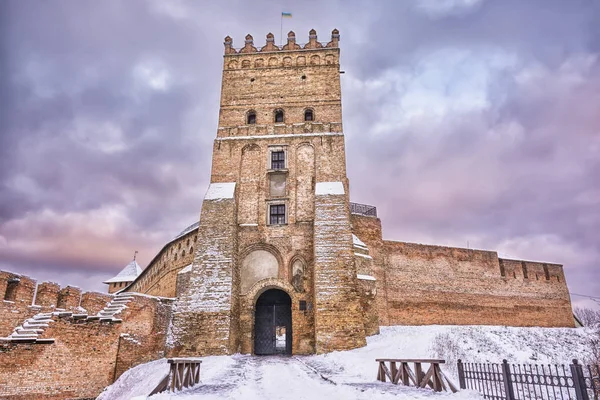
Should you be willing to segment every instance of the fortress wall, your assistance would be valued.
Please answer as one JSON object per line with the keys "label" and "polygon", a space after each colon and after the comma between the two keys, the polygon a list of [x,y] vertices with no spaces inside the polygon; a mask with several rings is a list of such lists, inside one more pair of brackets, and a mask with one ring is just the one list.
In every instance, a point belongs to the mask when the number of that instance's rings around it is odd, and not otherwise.
{"label": "fortress wall", "polygon": [[67,286],[61,289],[58,294],[58,299],[56,304],[56,308],[64,309],[68,311],[74,311],[78,309],[81,298],[82,292],[78,287]]}
{"label": "fortress wall", "polygon": [[384,263],[384,253],[385,255],[384,243],[382,239],[382,233],[381,220],[375,217],[351,214],[352,232],[369,247],[369,254],[372,258],[371,263],[371,275],[376,278],[376,293],[375,300],[377,304],[379,323],[381,325],[391,325],[389,322],[386,299],[387,295],[386,277]]}
{"label": "fortress wall", "polygon": [[136,281],[131,284],[125,291],[130,292],[149,294],[148,295],[172,298],[176,297],[176,291],[177,275],[183,268],[192,263],[197,249],[196,243],[197,239],[197,228],[172,241],[165,246],[161,250],[143,271]]}
{"label": "fortress wall", "polygon": [[4,271],[0,271],[0,295],[3,300],[0,304],[0,337],[4,337],[12,333],[13,329],[26,319],[37,313],[37,307],[32,307],[32,303],[35,291],[36,281],[26,276]]}
{"label": "fortress wall", "polygon": [[60,288],[59,284],[54,282],[44,282],[38,284],[37,291],[35,299],[35,304],[44,307],[56,307],[58,299]]}
{"label": "fortress wall", "polygon": [[525,261],[499,259],[495,252],[385,241],[386,310],[389,317],[387,323],[391,325],[400,324],[418,325],[423,324],[471,324],[525,326],[574,327],[570,300],[561,265]]}
{"label": "fortress wall", "polygon": [[87,311],[88,315],[95,315],[106,306],[113,299],[113,295],[103,293],[93,292],[84,292],[81,298],[81,302],[80,306]]}
{"label": "fortress wall", "polygon": [[103,388],[112,383],[124,370],[140,363],[163,357],[166,332],[168,324],[169,304],[155,298],[136,296],[119,316],[124,323],[110,323],[94,321],[77,322],[69,318],[58,318],[45,329],[42,338],[55,338],[54,344],[24,344],[6,343],[2,345],[0,353],[0,399],[39,399],[94,398],[99,395]]}

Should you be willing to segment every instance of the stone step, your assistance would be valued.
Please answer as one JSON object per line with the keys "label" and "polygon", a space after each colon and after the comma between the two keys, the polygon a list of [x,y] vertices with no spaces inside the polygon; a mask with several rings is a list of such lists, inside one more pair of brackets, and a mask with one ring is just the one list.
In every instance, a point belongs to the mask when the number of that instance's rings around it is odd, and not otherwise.
{"label": "stone step", "polygon": [[29,319],[25,321],[31,325],[35,325],[40,324],[40,325],[47,324],[50,322],[55,322],[51,319],[41,319],[35,320],[33,319]]}
{"label": "stone step", "polygon": [[36,334],[23,334],[15,333],[13,332],[9,337],[13,339],[17,338],[18,339],[34,339],[38,338],[38,335]]}
{"label": "stone step", "polygon": [[31,318],[35,320],[51,319],[53,313],[43,313],[32,316],[34,317]]}
{"label": "stone step", "polygon": [[40,339],[38,338],[35,342],[35,343],[44,344],[51,344],[55,342],[55,339],[53,338],[46,338]]}
{"label": "stone step", "polygon": [[88,318],[88,314],[74,314],[72,315],[73,319],[79,320],[80,319],[84,319]]}
{"label": "stone step", "polygon": [[110,304],[125,304],[131,301],[131,299],[116,299],[112,301],[111,300]]}
{"label": "stone step", "polygon": [[27,321],[23,324],[23,328],[26,329],[34,329],[45,328],[49,326],[48,324],[31,324]]}
{"label": "stone step", "polygon": [[40,329],[32,329],[16,328],[14,332],[14,333],[21,334],[28,334],[37,335],[43,333],[44,331]]}
{"label": "stone step", "polygon": [[103,309],[106,310],[120,310],[126,308],[126,306],[124,305],[112,305],[105,308]]}
{"label": "stone step", "polygon": [[56,314],[60,318],[70,317],[74,314],[71,312],[61,312]]}
{"label": "stone step", "polygon": [[96,315],[94,316],[89,316],[88,315],[87,320],[90,321],[98,320],[100,317]]}
{"label": "stone step", "polygon": [[12,342],[18,342],[29,343],[33,343],[37,341],[37,339],[35,338],[17,338],[9,337],[8,336],[7,341]]}

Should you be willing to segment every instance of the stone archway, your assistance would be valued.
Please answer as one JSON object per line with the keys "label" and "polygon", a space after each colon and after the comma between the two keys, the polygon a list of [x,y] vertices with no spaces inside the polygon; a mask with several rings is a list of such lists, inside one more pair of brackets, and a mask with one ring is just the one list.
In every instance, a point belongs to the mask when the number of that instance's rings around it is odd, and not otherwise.
{"label": "stone archway", "polygon": [[292,299],[285,291],[278,289],[268,289],[259,296],[256,301],[254,317],[254,353],[257,355],[292,354]]}

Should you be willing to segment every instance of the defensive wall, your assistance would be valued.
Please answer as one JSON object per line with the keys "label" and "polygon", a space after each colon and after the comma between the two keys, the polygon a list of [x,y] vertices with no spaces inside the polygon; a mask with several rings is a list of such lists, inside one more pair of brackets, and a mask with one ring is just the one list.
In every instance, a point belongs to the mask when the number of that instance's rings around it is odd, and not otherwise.
{"label": "defensive wall", "polygon": [[378,315],[381,325],[422,325],[433,324],[466,325],[470,324],[483,325],[534,326],[549,327],[574,327],[570,298],[562,266],[557,264],[498,258],[497,252],[383,240],[380,220],[376,217],[352,214],[353,232],[368,245],[369,253],[373,258],[372,269],[376,282]]}
{"label": "defensive wall", "polygon": [[170,318],[171,300],[138,294],[112,295],[91,292],[83,293],[77,288],[69,286],[61,289],[58,284],[50,282],[38,283],[29,277],[0,270],[0,295],[4,296],[0,317],[0,399],[83,399],[94,398],[126,370],[141,363],[164,357],[167,329]]}

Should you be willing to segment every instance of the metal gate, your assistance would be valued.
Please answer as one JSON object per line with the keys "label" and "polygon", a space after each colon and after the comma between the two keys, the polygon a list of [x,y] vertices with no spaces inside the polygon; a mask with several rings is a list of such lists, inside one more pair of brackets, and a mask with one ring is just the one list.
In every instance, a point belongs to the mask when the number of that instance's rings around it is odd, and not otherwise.
{"label": "metal gate", "polygon": [[[264,299],[259,298],[255,310],[254,354],[259,355],[263,355],[286,354],[291,355],[292,351],[292,332],[291,303],[288,295],[284,292],[279,291],[288,298],[286,299],[281,295],[275,294],[279,299],[274,298],[273,293]],[[276,304],[282,302],[283,299],[284,304]]]}

